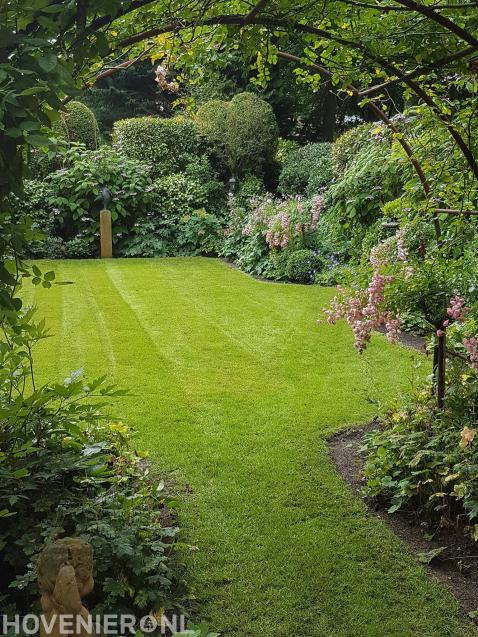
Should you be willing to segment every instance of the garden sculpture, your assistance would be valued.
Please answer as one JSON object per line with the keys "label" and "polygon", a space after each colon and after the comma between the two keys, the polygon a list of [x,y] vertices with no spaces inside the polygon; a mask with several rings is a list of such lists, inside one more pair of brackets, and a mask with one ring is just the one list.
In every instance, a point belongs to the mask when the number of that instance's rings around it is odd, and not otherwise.
{"label": "garden sculpture", "polygon": [[104,210],[109,210],[109,205],[111,201],[112,197],[110,191],[106,185],[102,185],[100,189],[101,190],[102,208]]}
{"label": "garden sculpture", "polygon": [[[88,626],[89,612],[82,604],[82,598],[93,590],[94,583],[92,575],[93,554],[91,545],[85,541],[78,538],[63,538],[45,547],[40,555],[38,563],[38,584],[41,595],[41,603],[44,619],[41,624],[40,637],[63,637],[67,634],[74,637],[90,637],[95,634],[92,624]],[[80,622],[78,618],[84,620]]]}

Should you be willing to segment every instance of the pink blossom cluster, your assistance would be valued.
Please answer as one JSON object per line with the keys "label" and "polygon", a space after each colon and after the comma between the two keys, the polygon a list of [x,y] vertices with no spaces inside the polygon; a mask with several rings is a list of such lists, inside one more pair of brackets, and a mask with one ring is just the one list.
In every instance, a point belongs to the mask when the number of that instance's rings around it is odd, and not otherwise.
{"label": "pink blossom cluster", "polygon": [[465,299],[460,295],[458,291],[454,291],[454,296],[450,300],[450,306],[447,310],[447,314],[453,319],[459,322],[463,322],[469,310],[465,305]]}
{"label": "pink blossom cluster", "polygon": [[321,195],[317,195],[313,198],[312,205],[312,209],[310,229],[314,232],[317,228],[318,224],[324,205],[324,199]]}
{"label": "pink blossom cluster", "polygon": [[348,296],[344,295],[340,300],[337,296],[332,300],[330,309],[325,312],[328,323],[335,324],[340,318],[345,318],[352,331],[355,341],[354,347],[360,352],[364,351],[371,337],[372,332],[383,325],[386,331],[387,339],[392,343],[397,342],[401,324],[400,316],[394,316],[390,311],[382,311],[378,304],[383,300],[383,293],[385,285],[389,282],[390,277],[384,277],[380,275],[381,279],[377,278],[372,282],[367,290]]}
{"label": "pink blossom cluster", "polygon": [[463,339],[463,343],[469,355],[472,367],[476,371],[478,371],[478,340],[475,336],[471,336]]}
{"label": "pink blossom cluster", "polygon": [[277,248],[286,248],[289,242],[290,224],[290,220],[288,214],[285,212],[281,212],[277,216],[269,218],[269,223],[265,235],[266,241],[270,249]]}
{"label": "pink blossom cluster", "polygon": [[370,258],[373,268],[373,274],[368,288],[348,295],[342,287],[338,287],[341,297],[336,297],[332,300],[330,309],[325,312],[328,323],[333,324],[344,317],[352,330],[355,341],[354,347],[362,353],[370,340],[372,332],[380,327],[385,326],[387,338],[391,343],[397,342],[401,323],[400,317],[382,308],[386,286],[393,282],[393,277],[381,274],[380,270],[384,253],[384,246],[380,245],[373,249]]}
{"label": "pink blossom cluster", "polygon": [[406,232],[405,228],[400,228],[395,235],[397,244],[397,254],[398,260],[406,262],[409,256],[407,248],[405,244],[405,238]]}

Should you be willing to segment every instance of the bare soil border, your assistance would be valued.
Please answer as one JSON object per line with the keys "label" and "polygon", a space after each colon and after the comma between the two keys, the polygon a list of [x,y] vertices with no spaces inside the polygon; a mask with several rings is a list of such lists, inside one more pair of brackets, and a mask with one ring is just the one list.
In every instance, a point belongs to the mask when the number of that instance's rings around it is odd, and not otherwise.
{"label": "bare soil border", "polygon": [[[366,500],[370,512],[384,521],[398,537],[408,545],[411,551],[417,555],[443,547],[447,548],[426,567],[430,576],[436,578],[450,590],[459,602],[465,613],[473,613],[478,610],[478,545],[455,529],[431,529],[426,525],[420,524],[410,512],[397,512],[393,514],[388,513],[386,503],[372,500]],[[365,462],[364,456],[360,451],[364,434],[379,427],[378,421],[374,421],[365,426],[347,430],[334,435],[328,441],[329,454],[339,472],[356,494],[362,497],[361,490],[363,486],[362,470]]]}

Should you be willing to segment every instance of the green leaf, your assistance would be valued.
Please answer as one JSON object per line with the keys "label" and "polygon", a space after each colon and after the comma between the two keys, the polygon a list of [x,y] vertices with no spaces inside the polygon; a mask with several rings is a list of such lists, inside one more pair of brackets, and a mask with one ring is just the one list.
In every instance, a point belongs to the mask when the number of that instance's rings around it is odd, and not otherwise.
{"label": "green leaf", "polygon": [[56,55],[52,53],[48,53],[41,57],[38,61],[39,65],[46,73],[50,73],[56,66],[58,62]]}
{"label": "green leaf", "polygon": [[432,561],[442,554],[446,550],[447,546],[442,546],[423,553],[418,553],[418,558],[421,563],[429,565]]}

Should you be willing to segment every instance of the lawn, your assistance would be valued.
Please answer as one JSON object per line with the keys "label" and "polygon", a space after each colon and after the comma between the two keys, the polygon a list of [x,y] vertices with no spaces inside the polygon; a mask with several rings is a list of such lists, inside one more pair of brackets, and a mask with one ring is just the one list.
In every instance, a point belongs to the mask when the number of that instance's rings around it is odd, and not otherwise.
{"label": "lawn", "polygon": [[91,377],[107,371],[112,379],[133,392],[115,403],[116,415],[138,429],[140,441],[161,469],[172,471],[180,492],[180,519],[188,542],[198,549],[185,553],[190,582],[204,618],[214,627],[233,637],[462,637],[476,634],[448,592],[432,581],[405,546],[349,490],[331,464],[326,451],[326,436],[342,428],[367,421],[400,390],[413,381],[418,353],[388,343],[378,334],[363,358],[354,351],[347,326],[316,326],[316,319],[334,291],[315,287],[258,282],[221,262],[204,258],[54,262],[58,280],[72,283],[48,290],[27,288],[25,296],[38,305],[54,336],[40,345],[37,353],[41,379],[62,378],[69,372],[83,366]]}

